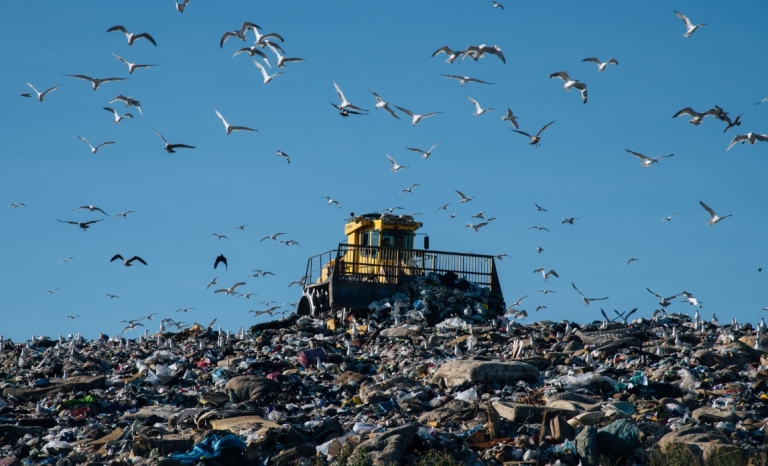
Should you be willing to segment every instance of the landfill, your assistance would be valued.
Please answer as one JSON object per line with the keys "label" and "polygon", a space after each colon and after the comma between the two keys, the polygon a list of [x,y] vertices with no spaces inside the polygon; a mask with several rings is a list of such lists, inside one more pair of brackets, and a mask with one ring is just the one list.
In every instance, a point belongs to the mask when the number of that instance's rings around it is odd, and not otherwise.
{"label": "landfill", "polygon": [[370,303],[369,310],[339,310],[316,316],[291,315],[234,332],[197,325],[179,332],[161,331],[134,339],[106,335],[90,341],[81,336],[35,337],[25,342],[1,341],[0,370],[4,376],[0,400],[0,466],[35,465],[426,465],[764,465],[768,456],[764,435],[768,414],[768,343],[763,320],[758,327],[733,321],[726,325],[683,314],[658,313],[653,319],[523,323],[520,313],[491,302],[488,289],[455,277],[431,275],[418,278],[394,297]]}

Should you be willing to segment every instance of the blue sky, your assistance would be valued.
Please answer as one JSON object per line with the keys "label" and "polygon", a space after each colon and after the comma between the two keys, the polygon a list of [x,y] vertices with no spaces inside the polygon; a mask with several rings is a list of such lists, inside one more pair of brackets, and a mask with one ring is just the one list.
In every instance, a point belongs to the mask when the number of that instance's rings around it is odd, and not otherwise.
{"label": "blue sky", "polygon": [[[34,12],[24,3],[8,2],[0,6],[3,127],[0,202],[28,204],[0,210],[2,334],[19,341],[34,335],[120,333],[123,320],[158,312],[159,316],[206,324],[213,318],[232,331],[259,321],[246,311],[265,308],[253,301],[295,302],[301,293],[287,284],[303,275],[308,257],[336,247],[348,212],[363,213],[395,206],[420,214],[433,249],[513,256],[496,262],[507,303],[529,294],[523,305],[533,319],[591,321],[601,318],[599,310],[639,308],[637,315],[649,317],[659,304],[646,288],[667,296],[687,290],[703,302],[702,316],[753,322],[768,303],[767,194],[768,144],[726,146],[736,134],[768,132],[768,104],[752,105],[768,95],[766,2],[742,2],[739,8],[716,2],[585,2],[578,9],[553,2],[506,2],[503,12],[485,1],[433,2],[262,2],[193,0],[182,15],[168,1],[36,3]],[[230,56],[239,48],[253,43],[230,39],[219,49],[220,36],[245,21],[282,34],[286,56],[307,59],[290,65],[267,86],[247,55]],[[444,44],[456,49],[483,43],[502,47],[507,64],[492,56],[450,64],[430,54]],[[672,115],[686,106],[702,112],[718,104],[734,117],[743,112],[743,124],[723,134],[725,123],[708,117],[698,128]],[[222,296],[204,288],[216,275],[227,288],[254,269],[271,270],[276,276],[249,280],[237,291],[258,293],[249,300]],[[419,113],[444,111],[412,127],[406,115],[400,121],[377,109],[370,88],[391,103]],[[116,126],[103,107],[119,93],[141,100],[143,115],[116,102],[110,106],[137,116]],[[540,147],[534,147],[500,118],[508,107],[519,117],[520,129],[532,133],[551,120]],[[337,102],[334,79],[353,103],[371,112],[343,119],[327,102]],[[547,77],[560,70],[588,84],[590,102],[583,106],[577,91],[563,92],[561,81]],[[129,47],[123,34],[105,31],[115,25],[154,35],[157,47],[142,39]],[[92,91],[90,84],[62,74],[130,78]],[[43,103],[19,97],[29,82],[41,90],[61,84]],[[478,210],[498,218],[476,233],[464,226]],[[645,170],[625,148],[652,156],[676,154]],[[142,256],[150,265],[127,267],[108,261],[116,253]],[[706,25],[688,39],[674,9]],[[254,127],[258,132],[226,135],[215,108],[232,124]],[[700,200],[730,217],[710,228]],[[167,155],[153,128],[172,142],[197,146]],[[301,244],[290,247],[259,240],[278,231]],[[137,63],[160,64],[131,74],[110,52]],[[460,84],[439,74],[469,75],[494,85]],[[105,218],[86,232],[56,219],[83,221]],[[590,297],[611,297],[585,308],[570,281]],[[582,58],[618,59],[603,73]],[[475,118],[468,96],[496,110]],[[77,135],[94,142],[116,141],[93,155]],[[427,161],[405,147],[427,148],[442,141]],[[230,262],[228,271],[212,270],[214,258],[223,252]],[[560,273],[546,284],[533,270],[540,266]],[[109,215],[71,210],[88,203],[103,208]],[[410,168],[390,173],[386,154]],[[675,302],[668,311],[692,313],[693,307]],[[459,206],[456,189],[476,198]],[[326,205],[325,195],[340,201],[342,208]],[[579,217],[574,226],[561,224],[562,217]],[[291,155],[291,164],[274,154],[279,149]],[[124,210],[137,211],[126,218],[111,218]],[[397,192],[419,182],[412,195]],[[551,233],[528,229],[533,225],[547,226]],[[187,315],[173,311],[194,306]],[[658,222],[677,211],[670,223]],[[448,213],[436,208],[449,201]],[[534,202],[550,211],[537,212]]]}

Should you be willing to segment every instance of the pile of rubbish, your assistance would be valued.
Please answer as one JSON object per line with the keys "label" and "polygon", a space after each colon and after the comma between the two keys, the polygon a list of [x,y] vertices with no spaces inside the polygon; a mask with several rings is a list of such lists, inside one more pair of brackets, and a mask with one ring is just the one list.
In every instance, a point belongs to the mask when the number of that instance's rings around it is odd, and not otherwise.
{"label": "pile of rubbish", "polygon": [[578,465],[657,465],[764,464],[768,455],[765,436],[768,413],[768,352],[764,326],[710,323],[675,314],[623,323],[540,322],[527,325],[490,315],[487,290],[472,284],[464,288],[427,277],[411,284],[412,292],[371,304],[369,312],[339,312],[316,318],[294,315],[234,333],[197,326],[177,333],[161,332],[131,340],[105,336],[89,341],[79,336],[0,342],[0,371],[4,377],[0,397],[0,465],[305,465]]}

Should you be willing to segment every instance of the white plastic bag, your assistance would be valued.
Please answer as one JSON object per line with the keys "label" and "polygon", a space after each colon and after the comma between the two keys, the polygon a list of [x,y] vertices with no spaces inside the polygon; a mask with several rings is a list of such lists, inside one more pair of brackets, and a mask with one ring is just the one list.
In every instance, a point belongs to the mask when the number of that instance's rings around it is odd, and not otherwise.
{"label": "white plastic bag", "polygon": [[478,400],[478,393],[474,388],[470,388],[456,395],[455,398],[456,399],[472,403]]}

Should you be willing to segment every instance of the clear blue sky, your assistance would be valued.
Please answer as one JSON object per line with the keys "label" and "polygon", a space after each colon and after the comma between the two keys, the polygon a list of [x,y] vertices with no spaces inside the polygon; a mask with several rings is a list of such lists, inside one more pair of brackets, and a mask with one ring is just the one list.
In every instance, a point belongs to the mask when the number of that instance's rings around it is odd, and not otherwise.
{"label": "clear blue sky", "polygon": [[[206,324],[215,317],[226,330],[257,323],[248,310],[264,308],[253,301],[295,302],[301,291],[287,285],[303,275],[308,257],[335,247],[343,238],[343,223],[349,212],[364,213],[401,205],[407,213],[420,212],[433,249],[514,256],[497,262],[507,303],[529,294],[523,305],[533,319],[591,321],[601,318],[599,310],[640,308],[637,315],[649,317],[658,304],[646,287],[666,296],[688,290],[704,303],[702,316],[753,322],[768,303],[767,191],[768,143],[725,148],[735,134],[768,132],[768,104],[752,105],[767,96],[768,3],[762,1],[740,2],[738,8],[723,2],[584,2],[577,8],[556,2],[506,1],[503,12],[484,0],[444,2],[262,2],[193,0],[181,15],[171,0],[128,2],[5,2],[0,8],[3,167],[0,171],[0,203],[25,203],[27,207],[0,209],[1,334],[16,340],[59,333],[118,334],[124,326],[117,322],[150,314]],[[307,59],[290,65],[267,86],[247,55],[229,56],[253,42],[230,39],[219,49],[220,36],[245,21],[282,34],[286,56]],[[456,49],[483,43],[502,47],[507,64],[493,56],[449,64],[430,54],[444,44]],[[743,124],[723,134],[724,122],[708,117],[698,128],[672,115],[686,106],[702,112],[718,104],[734,117],[743,112]],[[392,103],[420,113],[444,111],[414,126],[376,109],[370,88]],[[216,276],[224,287],[245,279],[252,269],[271,270],[276,276],[248,280],[238,291],[259,293],[249,300],[224,296],[204,287]],[[144,114],[115,103],[114,108],[137,116],[116,126],[103,107],[119,93],[140,100]],[[531,133],[555,119],[537,148],[499,119],[508,107],[519,117],[520,129]],[[334,79],[352,102],[371,114],[342,119],[327,102],[337,102]],[[589,85],[589,104],[583,105],[576,90],[565,92],[550,73],[564,71]],[[154,35],[157,47],[142,39],[129,47],[123,34],[105,31],[115,25]],[[90,84],[62,74],[131,78],[92,90]],[[18,96],[28,91],[27,80],[41,90],[61,84],[43,103]],[[213,110],[217,109],[233,124],[254,127],[259,132],[226,134]],[[476,233],[464,226],[478,210],[498,219]],[[676,154],[645,170],[625,148],[652,156]],[[674,9],[706,25],[688,39]],[[115,254],[142,256],[149,264],[127,268],[108,260]],[[731,217],[710,228],[700,200]],[[461,86],[439,74],[469,75],[495,84]],[[172,142],[197,146],[167,155],[153,128]],[[289,247],[259,240],[278,231],[302,245]],[[137,63],[160,64],[131,74],[110,51]],[[86,231],[55,221],[105,219]],[[611,297],[585,309],[571,281],[590,297]],[[582,58],[618,59],[603,73]],[[475,118],[468,96],[496,110]],[[426,148],[442,140],[428,161],[404,148]],[[78,135],[93,142],[116,141],[93,155]],[[229,271],[212,270],[214,258],[223,252],[229,260]],[[541,266],[560,273],[546,284],[533,270]],[[87,203],[103,208],[109,215],[71,210]],[[390,173],[386,154],[410,168]],[[674,303],[669,311],[693,313],[692,306]],[[476,198],[459,206],[456,189]],[[342,208],[326,205],[325,195],[340,201]],[[579,217],[574,226],[561,224],[562,217]],[[274,154],[279,149],[291,155],[291,164]],[[137,211],[126,218],[111,218],[124,210]],[[412,195],[397,192],[419,182]],[[528,229],[533,225],[548,227],[551,233]],[[545,288],[557,291],[545,296],[535,291]],[[187,315],[173,311],[194,306]],[[677,211],[670,223],[658,222]],[[534,202],[550,211],[537,213]],[[450,201],[448,212],[435,210]]]}

